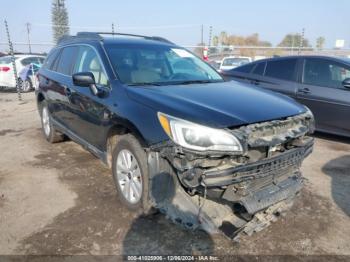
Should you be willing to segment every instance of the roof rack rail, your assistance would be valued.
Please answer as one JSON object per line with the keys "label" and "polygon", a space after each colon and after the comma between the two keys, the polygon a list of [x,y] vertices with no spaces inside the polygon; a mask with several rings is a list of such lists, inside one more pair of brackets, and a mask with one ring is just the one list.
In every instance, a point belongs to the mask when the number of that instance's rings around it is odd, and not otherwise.
{"label": "roof rack rail", "polygon": [[62,44],[64,42],[71,41],[77,39],[81,39],[83,38],[97,40],[101,40],[105,39],[100,35],[122,36],[126,36],[143,38],[149,40],[159,41],[168,43],[173,44],[172,42],[162,37],[156,36],[147,36],[135,34],[122,33],[104,32],[78,32],[75,36],[65,35],[60,38],[58,42],[58,44]]}

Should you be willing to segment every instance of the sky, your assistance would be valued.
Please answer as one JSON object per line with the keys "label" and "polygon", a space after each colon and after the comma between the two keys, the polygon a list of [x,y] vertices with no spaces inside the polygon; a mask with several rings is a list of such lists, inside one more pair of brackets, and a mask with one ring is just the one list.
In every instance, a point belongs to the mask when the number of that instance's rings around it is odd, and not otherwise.
{"label": "sky", "polygon": [[[209,35],[209,26],[213,26],[213,36],[223,31],[234,34],[246,36],[257,32],[262,40],[270,41],[273,45],[277,45],[287,33],[298,33],[305,27],[305,36],[314,46],[317,37],[322,36],[326,39],[325,47],[333,49],[336,39],[345,39],[345,47],[350,48],[350,30],[348,13],[350,9],[350,0],[291,0],[287,1],[277,0],[221,0],[217,1],[209,0],[194,1],[184,0],[169,1],[161,0],[126,0],[122,1],[110,0],[65,0],[69,16],[69,23],[73,34],[79,31],[110,31],[113,22],[117,31],[123,32],[162,36],[180,45],[191,46],[198,44],[201,38],[201,25],[204,24],[204,41],[208,43]],[[7,41],[3,20],[6,19],[9,25],[12,42],[26,42],[27,38],[25,25],[28,21],[31,25],[31,43],[52,43],[51,16],[51,0],[2,0],[0,11],[0,52],[8,48],[3,43]],[[50,45],[33,47],[35,51],[47,51]],[[27,51],[27,46],[16,46],[17,51]]]}

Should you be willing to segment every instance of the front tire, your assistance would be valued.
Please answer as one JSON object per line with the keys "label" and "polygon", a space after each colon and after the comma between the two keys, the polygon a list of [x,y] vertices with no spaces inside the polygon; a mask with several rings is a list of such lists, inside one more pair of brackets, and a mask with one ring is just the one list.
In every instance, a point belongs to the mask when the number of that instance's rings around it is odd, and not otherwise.
{"label": "front tire", "polygon": [[112,158],[112,171],[119,198],[124,205],[129,209],[133,211],[139,211],[142,213],[146,214],[150,211],[149,197],[148,199],[149,187],[147,160],[146,153],[135,137],[129,134],[127,134],[120,137],[113,151]]}
{"label": "front tire", "polygon": [[64,138],[63,134],[59,133],[55,128],[52,122],[51,115],[48,108],[47,102],[45,100],[40,104],[41,116],[42,130],[45,137],[48,142],[53,143],[59,142],[63,140]]}

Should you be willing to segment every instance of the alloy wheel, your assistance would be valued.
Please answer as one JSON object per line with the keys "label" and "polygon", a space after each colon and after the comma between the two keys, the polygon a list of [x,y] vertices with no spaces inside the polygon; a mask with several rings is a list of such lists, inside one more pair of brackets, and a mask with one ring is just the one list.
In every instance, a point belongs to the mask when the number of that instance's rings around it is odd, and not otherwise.
{"label": "alloy wheel", "polygon": [[45,106],[42,111],[42,121],[45,135],[48,137],[50,134],[50,119],[49,115],[48,108]]}
{"label": "alloy wheel", "polygon": [[117,157],[116,170],[118,183],[122,193],[124,197],[129,203],[134,204],[138,202],[141,198],[142,194],[142,177],[141,172],[138,161],[132,153],[128,149],[124,149],[119,152]]}

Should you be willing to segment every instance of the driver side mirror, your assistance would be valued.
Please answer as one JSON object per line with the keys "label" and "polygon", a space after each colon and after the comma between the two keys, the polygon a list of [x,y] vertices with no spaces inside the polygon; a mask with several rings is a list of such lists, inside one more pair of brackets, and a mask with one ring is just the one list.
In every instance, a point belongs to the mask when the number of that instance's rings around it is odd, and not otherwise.
{"label": "driver side mirror", "polygon": [[97,96],[100,93],[96,86],[95,78],[94,77],[93,73],[89,72],[81,72],[79,73],[74,73],[72,77],[74,86],[75,85],[85,87],[89,87],[92,93]]}
{"label": "driver side mirror", "polygon": [[83,72],[79,73],[76,73],[72,75],[74,85],[86,87],[90,87],[90,85],[94,85],[95,84],[95,80],[94,75],[90,72]]}
{"label": "driver side mirror", "polygon": [[345,78],[347,79],[344,79],[342,83],[343,87],[350,89],[350,78]]}

